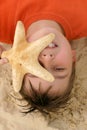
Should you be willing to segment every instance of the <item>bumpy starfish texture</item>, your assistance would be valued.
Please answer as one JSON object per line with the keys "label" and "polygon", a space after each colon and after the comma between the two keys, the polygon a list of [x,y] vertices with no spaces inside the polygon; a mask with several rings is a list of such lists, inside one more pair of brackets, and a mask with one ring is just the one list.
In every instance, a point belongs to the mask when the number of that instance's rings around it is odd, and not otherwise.
{"label": "bumpy starfish texture", "polygon": [[41,51],[52,42],[55,37],[56,36],[52,33],[49,34],[37,40],[30,43],[27,42],[26,39],[24,26],[22,22],[20,21],[18,21],[16,28],[14,39],[13,47],[10,50],[6,51],[3,52],[1,57],[3,58],[6,57],[9,61],[9,62],[12,66],[12,73],[13,83],[13,87],[16,92],[19,92],[21,88],[24,75],[27,73],[29,73],[41,78],[50,82],[52,82],[54,79],[54,77],[45,69],[40,65],[38,61],[38,57]]}

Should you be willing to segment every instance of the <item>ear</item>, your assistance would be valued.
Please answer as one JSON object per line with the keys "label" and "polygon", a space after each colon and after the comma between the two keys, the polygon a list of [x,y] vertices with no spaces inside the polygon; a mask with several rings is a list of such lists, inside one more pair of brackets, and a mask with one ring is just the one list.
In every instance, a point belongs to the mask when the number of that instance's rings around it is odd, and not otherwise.
{"label": "ear", "polygon": [[76,51],[74,50],[72,50],[72,58],[73,62],[76,62]]}

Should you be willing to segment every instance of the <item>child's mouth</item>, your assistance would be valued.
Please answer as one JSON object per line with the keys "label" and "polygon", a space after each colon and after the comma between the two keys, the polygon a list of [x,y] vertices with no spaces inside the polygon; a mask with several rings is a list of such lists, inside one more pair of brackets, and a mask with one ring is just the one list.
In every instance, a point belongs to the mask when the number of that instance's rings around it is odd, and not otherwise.
{"label": "child's mouth", "polygon": [[46,48],[54,48],[58,47],[58,45],[54,43],[50,43]]}

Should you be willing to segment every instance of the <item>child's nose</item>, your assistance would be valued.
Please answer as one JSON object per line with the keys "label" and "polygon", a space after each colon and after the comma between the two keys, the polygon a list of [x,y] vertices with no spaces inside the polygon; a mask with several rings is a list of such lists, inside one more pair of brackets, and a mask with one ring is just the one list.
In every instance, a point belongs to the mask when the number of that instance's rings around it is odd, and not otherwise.
{"label": "child's nose", "polygon": [[49,68],[53,59],[54,59],[54,55],[51,53],[43,53],[41,54],[39,59],[42,64],[43,64],[45,68]]}
{"label": "child's nose", "polygon": [[44,55],[43,53],[41,57],[46,60],[52,60],[54,56],[52,55],[54,54],[45,54],[44,52]]}

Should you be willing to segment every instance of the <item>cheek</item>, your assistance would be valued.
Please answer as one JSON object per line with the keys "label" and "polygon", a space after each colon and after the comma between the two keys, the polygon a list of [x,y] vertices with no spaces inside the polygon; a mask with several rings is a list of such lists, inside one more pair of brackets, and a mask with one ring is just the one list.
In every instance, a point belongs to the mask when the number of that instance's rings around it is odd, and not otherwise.
{"label": "cheek", "polygon": [[56,61],[58,61],[58,64],[61,65],[67,65],[72,64],[72,55],[70,49],[69,51],[65,48],[61,50],[56,56]]}

